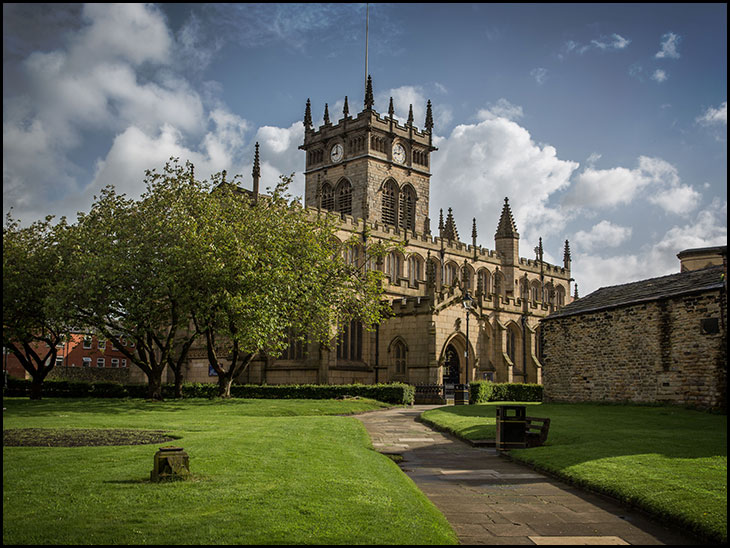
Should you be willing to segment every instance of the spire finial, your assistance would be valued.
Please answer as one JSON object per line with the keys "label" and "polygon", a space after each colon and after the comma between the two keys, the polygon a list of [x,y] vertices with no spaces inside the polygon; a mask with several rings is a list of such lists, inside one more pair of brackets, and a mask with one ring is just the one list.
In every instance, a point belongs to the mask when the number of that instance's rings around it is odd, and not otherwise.
{"label": "spire finial", "polygon": [[476,240],[477,236],[476,218],[473,218],[472,237],[473,240]]}
{"label": "spire finial", "polygon": [[324,116],[324,124],[330,124],[330,120],[328,110],[328,105],[329,104],[325,103]]}
{"label": "spire finial", "polygon": [[452,212],[452,208],[448,208],[448,212],[444,228],[445,232],[445,236],[448,240],[459,241],[459,237],[455,222],[453,216]]}
{"label": "spire finial", "polygon": [[569,242],[566,238],[564,248],[564,266],[567,270],[568,269],[570,268],[571,260],[571,253],[569,245]]}
{"label": "spire finial", "polygon": [[411,127],[413,124],[414,117],[413,116],[413,112],[412,103],[409,107],[409,113],[407,122]]}
{"label": "spire finial", "polygon": [[306,130],[312,129],[311,105],[309,97],[306,103],[304,119],[303,123]]}
{"label": "spire finial", "polygon": [[346,119],[349,115],[348,97],[346,95],[345,97],[343,111],[344,116]]}
{"label": "spire finial", "polygon": [[370,75],[368,75],[367,80],[365,95],[364,105],[366,109],[372,109],[374,104],[372,84],[372,80]]}
{"label": "spire finial", "polygon": [[519,238],[516,227],[509,204],[509,200],[505,196],[504,203],[495,238],[505,238],[503,237]]}
{"label": "spire finial", "polygon": [[427,103],[426,117],[425,124],[425,129],[430,133],[432,132],[433,126],[432,106],[430,100],[428,100]]}
{"label": "spire finial", "polygon": [[391,96],[390,99],[388,111],[389,117],[392,119],[394,115],[394,112],[393,99]]}

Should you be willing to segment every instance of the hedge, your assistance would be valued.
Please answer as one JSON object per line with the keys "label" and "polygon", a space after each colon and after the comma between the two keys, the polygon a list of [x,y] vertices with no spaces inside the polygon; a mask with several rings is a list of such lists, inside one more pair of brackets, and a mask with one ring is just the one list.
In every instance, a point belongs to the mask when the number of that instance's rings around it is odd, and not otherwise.
{"label": "hedge", "polygon": [[543,386],[538,384],[516,383],[495,383],[487,381],[475,381],[470,384],[470,403],[484,403],[492,401],[512,401],[535,402],[541,402],[543,397]]}
{"label": "hedge", "polygon": [[[231,385],[231,396],[237,398],[264,399],[335,399],[349,397],[362,397],[398,405],[408,405],[414,402],[415,390],[413,386],[401,383],[366,385],[359,384],[341,385]],[[148,394],[148,385],[127,385],[111,382],[84,382],[61,380],[45,380],[43,384],[43,397],[61,397],[146,398]],[[218,385],[214,383],[183,383],[182,388],[183,398],[213,398],[218,396]],[[5,396],[27,396],[30,392],[31,380],[9,378]],[[166,384],[162,386],[163,398],[174,398],[174,385]]]}

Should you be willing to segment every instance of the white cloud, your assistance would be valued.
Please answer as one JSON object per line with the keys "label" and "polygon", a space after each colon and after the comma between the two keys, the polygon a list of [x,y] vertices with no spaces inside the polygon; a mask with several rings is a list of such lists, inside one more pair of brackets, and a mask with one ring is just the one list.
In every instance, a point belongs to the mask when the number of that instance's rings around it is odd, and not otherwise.
{"label": "white cloud", "polygon": [[[172,154],[201,164],[199,174],[206,169],[215,171],[241,164],[240,152],[245,144],[246,122],[222,108],[207,111],[202,99],[185,78],[176,74],[172,52],[179,49],[167,28],[165,18],[155,6],[141,4],[90,4],[83,7],[83,26],[74,34],[68,35],[64,48],[46,52],[32,52],[23,63],[29,86],[24,96],[7,98],[4,102],[3,138],[3,202],[14,205],[16,215],[22,219],[35,218],[50,213],[70,215],[89,206],[91,197],[104,185],[113,184],[123,192],[139,196],[145,169],[163,165]],[[86,173],[70,160],[82,142],[104,142],[110,135],[115,137],[109,151],[99,151],[96,173]],[[93,181],[80,190],[83,178]],[[44,199],[52,200],[57,204],[51,207]]]}
{"label": "white cloud", "polygon": [[702,125],[727,125],[727,101],[725,101],[717,108],[710,107],[700,116],[695,120]]}
{"label": "white cloud", "polygon": [[682,184],[676,168],[662,159],[642,156],[638,160],[638,167],[631,169],[620,167],[605,169],[596,169],[590,163],[575,179],[575,183],[565,198],[565,204],[593,209],[617,206],[630,203],[643,196],[669,213],[685,215],[697,208],[701,195],[691,187]]}
{"label": "white cloud", "polygon": [[530,70],[530,74],[535,80],[538,85],[542,85],[546,81],[548,72],[547,69],[540,67]]}
{"label": "white cloud", "polygon": [[626,242],[631,236],[633,230],[629,227],[624,227],[614,224],[607,220],[603,220],[591,228],[590,231],[577,231],[571,240],[577,244],[577,249],[585,251],[591,251],[597,248],[617,247]]}
{"label": "white cloud", "polygon": [[668,77],[667,72],[661,69],[656,69],[658,70],[655,70],[651,77],[654,80],[659,83],[661,83],[667,80]]}
{"label": "white cloud", "polygon": [[669,213],[680,215],[685,215],[695,210],[699,205],[701,198],[701,194],[693,189],[691,186],[684,185],[680,185],[664,190],[660,191],[653,195],[649,196],[649,201],[660,207]]}
{"label": "white cloud", "polygon": [[597,39],[593,39],[587,44],[582,44],[573,40],[569,40],[563,44],[562,53],[557,56],[562,59],[567,55],[574,53],[581,55],[593,50],[606,51],[618,51],[626,49],[632,41],[616,33],[609,36],[602,36]]}
{"label": "white cloud", "polygon": [[631,40],[625,38],[615,33],[609,37],[602,37],[599,39],[590,41],[592,45],[601,50],[618,50],[625,49],[631,42]]}
{"label": "white cloud", "polygon": [[[407,120],[410,106],[413,106],[414,125],[420,129],[424,128],[427,101],[429,100],[423,87],[407,85],[380,92],[376,92],[375,107],[379,113],[387,115],[390,98],[393,98],[394,112],[394,117],[403,125]],[[453,117],[451,108],[446,104],[437,101],[432,103],[432,113],[434,121],[435,131],[449,125]],[[438,93],[444,93],[443,86],[437,84],[434,89]],[[342,103],[338,102],[335,106],[341,113]]]}
{"label": "white cloud", "polygon": [[682,250],[727,244],[727,202],[716,198],[708,207],[700,211],[684,225],[676,225],[668,229],[654,241],[647,244],[637,253],[616,254],[611,256],[603,254],[597,248],[595,252],[573,253],[572,273],[578,283],[580,296],[584,296],[600,288],[677,273],[680,269],[677,254]]}
{"label": "white cloud", "polygon": [[449,136],[436,138],[435,144],[439,149],[438,155],[434,155],[432,166],[433,173],[430,198],[432,229],[436,227],[440,208],[452,207],[458,225],[466,234],[473,216],[477,219],[478,232],[487,248],[492,246],[491,236],[499,218],[504,198],[508,197],[521,237],[527,241],[537,241],[537,235],[560,234],[570,215],[549,205],[550,197],[568,186],[571,175],[578,166],[575,162],[560,160],[554,147],[535,143],[527,130],[513,121],[489,111],[483,111],[484,119],[474,124],[463,124],[455,127]]}
{"label": "white cloud", "polygon": [[477,117],[480,120],[488,120],[492,119],[503,118],[511,121],[515,121],[523,117],[524,113],[522,107],[518,105],[514,105],[504,98],[500,98],[496,103],[490,104],[488,108],[479,110]]}
{"label": "white cloud", "polygon": [[680,55],[677,49],[681,37],[671,32],[668,32],[662,36],[660,51],[656,53],[655,58],[667,58],[676,59],[680,57]]}

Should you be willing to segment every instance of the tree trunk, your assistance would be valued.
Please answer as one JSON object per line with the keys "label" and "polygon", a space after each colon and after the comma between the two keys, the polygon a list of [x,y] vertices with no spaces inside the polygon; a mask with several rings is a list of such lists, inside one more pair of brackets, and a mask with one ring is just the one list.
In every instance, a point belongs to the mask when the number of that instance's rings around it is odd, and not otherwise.
{"label": "tree trunk", "polygon": [[30,400],[42,400],[42,385],[43,379],[38,376],[34,376],[31,383],[30,390]]}
{"label": "tree trunk", "polygon": [[174,369],[174,397],[177,399],[182,399],[183,397],[182,388],[183,376],[181,371],[177,369]]}
{"label": "tree trunk", "polygon": [[219,375],[218,382],[219,394],[218,392],[219,397],[224,398],[230,398],[231,396],[230,392],[233,378],[230,372],[229,372],[224,375]]}
{"label": "tree trunk", "polygon": [[148,376],[148,393],[149,399],[157,401],[163,401],[162,390],[162,370],[153,369],[151,373]]}

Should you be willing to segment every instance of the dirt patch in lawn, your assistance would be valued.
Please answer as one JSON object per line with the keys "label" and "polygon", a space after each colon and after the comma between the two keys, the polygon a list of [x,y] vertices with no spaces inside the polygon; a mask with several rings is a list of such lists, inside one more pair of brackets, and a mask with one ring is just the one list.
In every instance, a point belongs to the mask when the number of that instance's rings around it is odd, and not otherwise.
{"label": "dirt patch in lawn", "polygon": [[164,431],[150,430],[120,429],[77,429],[26,428],[3,430],[3,446],[68,447],[154,444],[168,442],[179,438],[170,435]]}

